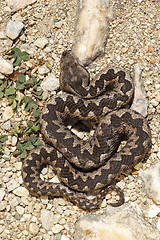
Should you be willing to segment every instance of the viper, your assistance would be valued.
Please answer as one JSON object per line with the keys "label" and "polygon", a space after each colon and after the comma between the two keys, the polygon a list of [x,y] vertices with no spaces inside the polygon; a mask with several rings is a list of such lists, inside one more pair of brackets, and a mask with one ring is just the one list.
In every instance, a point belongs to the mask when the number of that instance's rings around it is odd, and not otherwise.
{"label": "viper", "polygon": [[[40,119],[41,131],[46,144],[31,151],[23,163],[22,175],[25,186],[29,189],[31,193],[38,196],[43,195],[65,197],[82,208],[86,210],[97,208],[110,190],[114,190],[120,195],[120,201],[116,204],[111,204],[115,206],[122,204],[124,200],[123,192],[115,185],[115,180],[127,169],[132,169],[134,165],[143,160],[150,149],[151,145],[151,133],[146,119],[139,113],[128,108],[133,98],[134,90],[134,86],[133,81],[128,72],[114,67],[109,67],[102,70],[92,79],[90,79],[90,74],[76,56],[70,51],[63,51],[60,66],[60,82],[63,93],[52,96],[46,103],[42,110]],[[66,127],[65,121],[69,118],[75,118],[83,121],[98,122],[93,136],[87,140],[81,139]],[[40,173],[45,165],[52,165],[54,171],[61,183],[46,182],[40,178]],[[96,194],[93,199],[88,199],[87,194]],[[125,140],[125,145],[119,149],[122,140]]]}

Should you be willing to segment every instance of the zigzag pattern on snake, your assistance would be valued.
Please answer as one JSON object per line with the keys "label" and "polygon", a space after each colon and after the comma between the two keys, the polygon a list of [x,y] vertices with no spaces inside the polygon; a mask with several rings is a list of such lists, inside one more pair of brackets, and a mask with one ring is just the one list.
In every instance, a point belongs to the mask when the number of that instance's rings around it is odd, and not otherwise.
{"label": "zigzag pattern on snake", "polygon": [[[134,90],[133,82],[128,72],[112,67],[104,69],[91,80],[88,72],[75,56],[69,51],[64,51],[61,58],[60,82],[63,91],[67,91],[52,97],[45,105],[42,111],[40,119],[41,131],[47,143],[47,144],[31,151],[29,155],[23,163],[22,175],[26,186],[32,193],[38,196],[42,195],[57,196],[64,196],[74,203],[79,205],[82,209],[92,209],[98,207],[109,190],[116,190],[120,196],[120,200],[123,200],[123,194],[118,188],[112,185],[113,181],[125,170],[132,167],[136,164],[144,159],[151,146],[151,140],[150,131],[146,119],[138,113],[132,110],[126,108],[132,101]],[[65,126],[64,122],[67,117],[83,120],[99,120],[99,123],[92,138],[86,141],[80,139]],[[62,183],[53,183],[43,181],[40,177],[40,173],[43,167],[50,163]],[[88,199],[85,193],[98,192],[95,198],[91,200]],[[117,151],[122,139],[126,139],[126,144],[121,150]]]}

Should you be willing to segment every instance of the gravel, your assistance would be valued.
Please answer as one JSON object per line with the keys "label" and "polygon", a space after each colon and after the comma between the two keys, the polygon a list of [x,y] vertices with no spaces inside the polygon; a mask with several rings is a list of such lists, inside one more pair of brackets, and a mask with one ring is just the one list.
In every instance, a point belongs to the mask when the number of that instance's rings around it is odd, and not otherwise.
{"label": "gravel", "polygon": [[[21,160],[12,156],[15,149],[17,139],[11,135],[10,129],[18,122],[24,127],[31,116],[24,111],[24,105],[16,111],[11,111],[7,97],[0,100],[0,124],[4,127],[0,129],[0,134],[6,134],[10,136],[9,140],[3,144],[3,155],[0,159],[0,231],[1,239],[31,239],[35,240],[45,239],[49,240],[66,239],[73,239],[75,224],[78,218],[90,214],[80,209],[64,199],[58,198],[51,199],[45,198],[37,198],[29,194],[28,190],[23,187],[23,183],[21,175]],[[153,146],[151,152],[146,160],[141,167],[142,171],[148,169],[158,161],[160,157],[160,136],[159,132],[160,126],[160,94],[159,71],[159,58],[160,46],[159,42],[160,32],[159,13],[160,1],[134,1],[128,0],[126,1],[116,1],[115,8],[115,18],[110,24],[110,31],[104,56],[95,60],[88,68],[92,75],[109,64],[124,68],[132,73],[133,69],[135,63],[140,63],[142,68],[142,77],[149,104],[148,111],[148,121],[151,129]],[[25,26],[24,32],[20,34],[15,46],[21,48],[22,45],[29,50],[31,57],[36,55],[43,62],[41,66],[45,64],[48,69],[52,69],[57,79],[59,75],[59,63],[61,54],[63,50],[72,48],[74,36],[74,24],[76,17],[77,5],[75,0],[71,1],[61,0],[53,1],[45,0],[38,0],[32,5],[26,7],[18,12],[22,19]],[[122,178],[119,184],[124,190],[126,202],[136,202],[143,213],[144,218],[149,221],[153,228],[160,230],[159,208],[155,204],[148,196],[138,175],[139,170],[135,170],[132,175],[127,175]],[[11,20],[11,8],[7,7],[5,1],[0,1],[0,53],[4,53],[9,50],[14,42],[5,36],[7,23]],[[104,213],[107,206],[106,202],[117,197],[111,192],[106,198],[99,209],[94,212],[96,215]],[[32,65],[32,75],[38,71],[34,62],[30,62]],[[49,75],[45,71],[42,80]],[[50,169],[48,170],[49,176],[51,175]],[[151,213],[153,208],[155,214]]]}

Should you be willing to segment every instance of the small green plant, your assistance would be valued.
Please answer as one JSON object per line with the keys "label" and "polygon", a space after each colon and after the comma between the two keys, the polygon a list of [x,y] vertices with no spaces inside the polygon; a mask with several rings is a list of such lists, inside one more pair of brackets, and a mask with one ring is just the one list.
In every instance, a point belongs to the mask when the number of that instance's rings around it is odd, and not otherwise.
{"label": "small green plant", "polygon": [[11,52],[12,57],[15,59],[13,63],[14,66],[16,66],[20,65],[22,59],[23,60],[29,60],[30,58],[30,56],[27,52],[23,51],[22,51],[18,48],[13,48]]}
{"label": "small green plant", "polygon": [[18,156],[23,159],[24,158],[27,156],[27,152],[33,149],[34,149],[35,146],[39,146],[43,144],[42,143],[41,141],[37,141],[37,139],[35,135],[33,134],[29,135],[31,136],[27,136],[26,140],[22,142],[18,142],[17,147],[17,151],[14,152],[14,156],[20,155]]}
{"label": "small green plant", "polygon": [[2,143],[3,143],[8,140],[8,139],[7,135],[0,135],[0,157],[2,157]]}
{"label": "small green plant", "polygon": [[[6,79],[0,79],[0,98],[6,97],[8,99],[9,105],[11,105],[13,110],[15,110],[24,103],[24,110],[31,113],[33,117],[31,121],[27,121],[27,126],[25,130],[23,125],[22,128],[20,123],[16,123],[14,127],[10,133],[18,138],[17,151],[13,152],[15,156],[19,155],[21,159],[26,157],[28,151],[32,150],[34,147],[42,144],[42,142],[36,140],[36,136],[40,128],[39,119],[40,115],[40,111],[38,107],[37,101],[42,99],[43,90],[36,90],[40,87],[41,81],[36,78],[31,76],[30,70],[26,70],[25,74],[17,72],[20,70],[16,70],[11,76],[10,78]],[[13,48],[11,51],[11,55],[14,59],[13,66],[19,66],[22,60],[25,61],[30,59],[30,55],[26,52],[22,51],[18,48]],[[0,157],[2,153],[2,142],[7,139],[5,134],[0,137]],[[29,89],[32,95],[26,95],[26,89]]]}

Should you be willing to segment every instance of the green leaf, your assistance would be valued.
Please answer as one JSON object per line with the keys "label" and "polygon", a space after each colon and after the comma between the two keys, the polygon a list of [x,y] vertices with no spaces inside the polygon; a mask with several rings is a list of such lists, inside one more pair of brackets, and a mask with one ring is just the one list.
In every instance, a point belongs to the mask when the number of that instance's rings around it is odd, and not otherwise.
{"label": "green leaf", "polygon": [[31,129],[32,125],[32,124],[29,120],[27,123],[28,127],[30,127]]}
{"label": "green leaf", "polygon": [[0,135],[0,142],[4,142],[8,140],[8,136],[6,135]]}
{"label": "green leaf", "polygon": [[30,58],[30,56],[27,52],[23,51],[23,53],[22,51],[20,55],[21,59],[25,60],[29,60]]}
{"label": "green leaf", "polygon": [[24,82],[26,78],[24,74],[19,74],[18,77],[20,83],[23,83]]}
{"label": "green leaf", "polygon": [[17,148],[18,150],[22,152],[23,152],[24,148],[22,144],[19,142],[18,141]]}
{"label": "green leaf", "polygon": [[36,136],[33,134],[31,134],[30,137],[31,142],[34,143],[36,142]]}
{"label": "green leaf", "polygon": [[33,100],[32,99],[31,106],[33,109],[37,109],[38,107],[37,103]]}
{"label": "green leaf", "polygon": [[4,94],[4,92],[0,91],[0,98],[2,98]]}
{"label": "green leaf", "polygon": [[12,107],[13,110],[16,109],[17,105],[17,101],[15,100],[13,100]]}
{"label": "green leaf", "polygon": [[20,57],[18,56],[17,55],[13,63],[13,66],[17,66],[20,65]]}
{"label": "green leaf", "polygon": [[5,93],[7,96],[12,95],[14,94],[16,90],[14,89],[16,88],[9,88],[5,90]]}
{"label": "green leaf", "polygon": [[21,55],[21,50],[18,48],[13,48],[11,52],[12,57],[15,58],[16,58],[16,57]]}
{"label": "green leaf", "polygon": [[25,149],[20,155],[19,157],[23,159],[27,157],[27,151]]}
{"label": "green leaf", "polygon": [[39,130],[39,125],[37,126],[32,126],[31,128],[34,132],[38,132]]}
{"label": "green leaf", "polygon": [[24,101],[27,105],[27,103],[31,103],[32,102],[32,98],[27,96],[24,97]]}
{"label": "green leaf", "polygon": [[35,111],[34,109],[33,114],[35,117],[39,117],[40,115],[40,110],[38,109],[36,110]]}
{"label": "green leaf", "polygon": [[37,78],[33,77],[32,76],[32,80],[35,82],[33,83],[37,83]]}
{"label": "green leaf", "polygon": [[29,80],[23,83],[25,84],[23,85],[28,86],[32,86],[34,84],[33,80]]}
{"label": "green leaf", "polygon": [[34,143],[35,146],[39,146],[43,144],[43,142],[42,141],[38,141]]}
{"label": "green leaf", "polygon": [[34,149],[34,148],[33,144],[29,141],[25,142],[23,145],[25,150],[29,150],[29,151],[33,149]]}
{"label": "green leaf", "polygon": [[7,86],[7,80],[5,78],[3,85],[4,83],[4,88],[8,87]]}
{"label": "green leaf", "polygon": [[13,156],[17,156],[17,155],[21,154],[22,151],[16,150],[17,151],[13,152]]}
{"label": "green leaf", "polygon": [[25,89],[25,85],[24,84],[19,82],[18,80],[16,83],[16,88],[20,90],[21,90]]}
{"label": "green leaf", "polygon": [[25,111],[30,111],[30,104],[28,102],[25,106]]}

